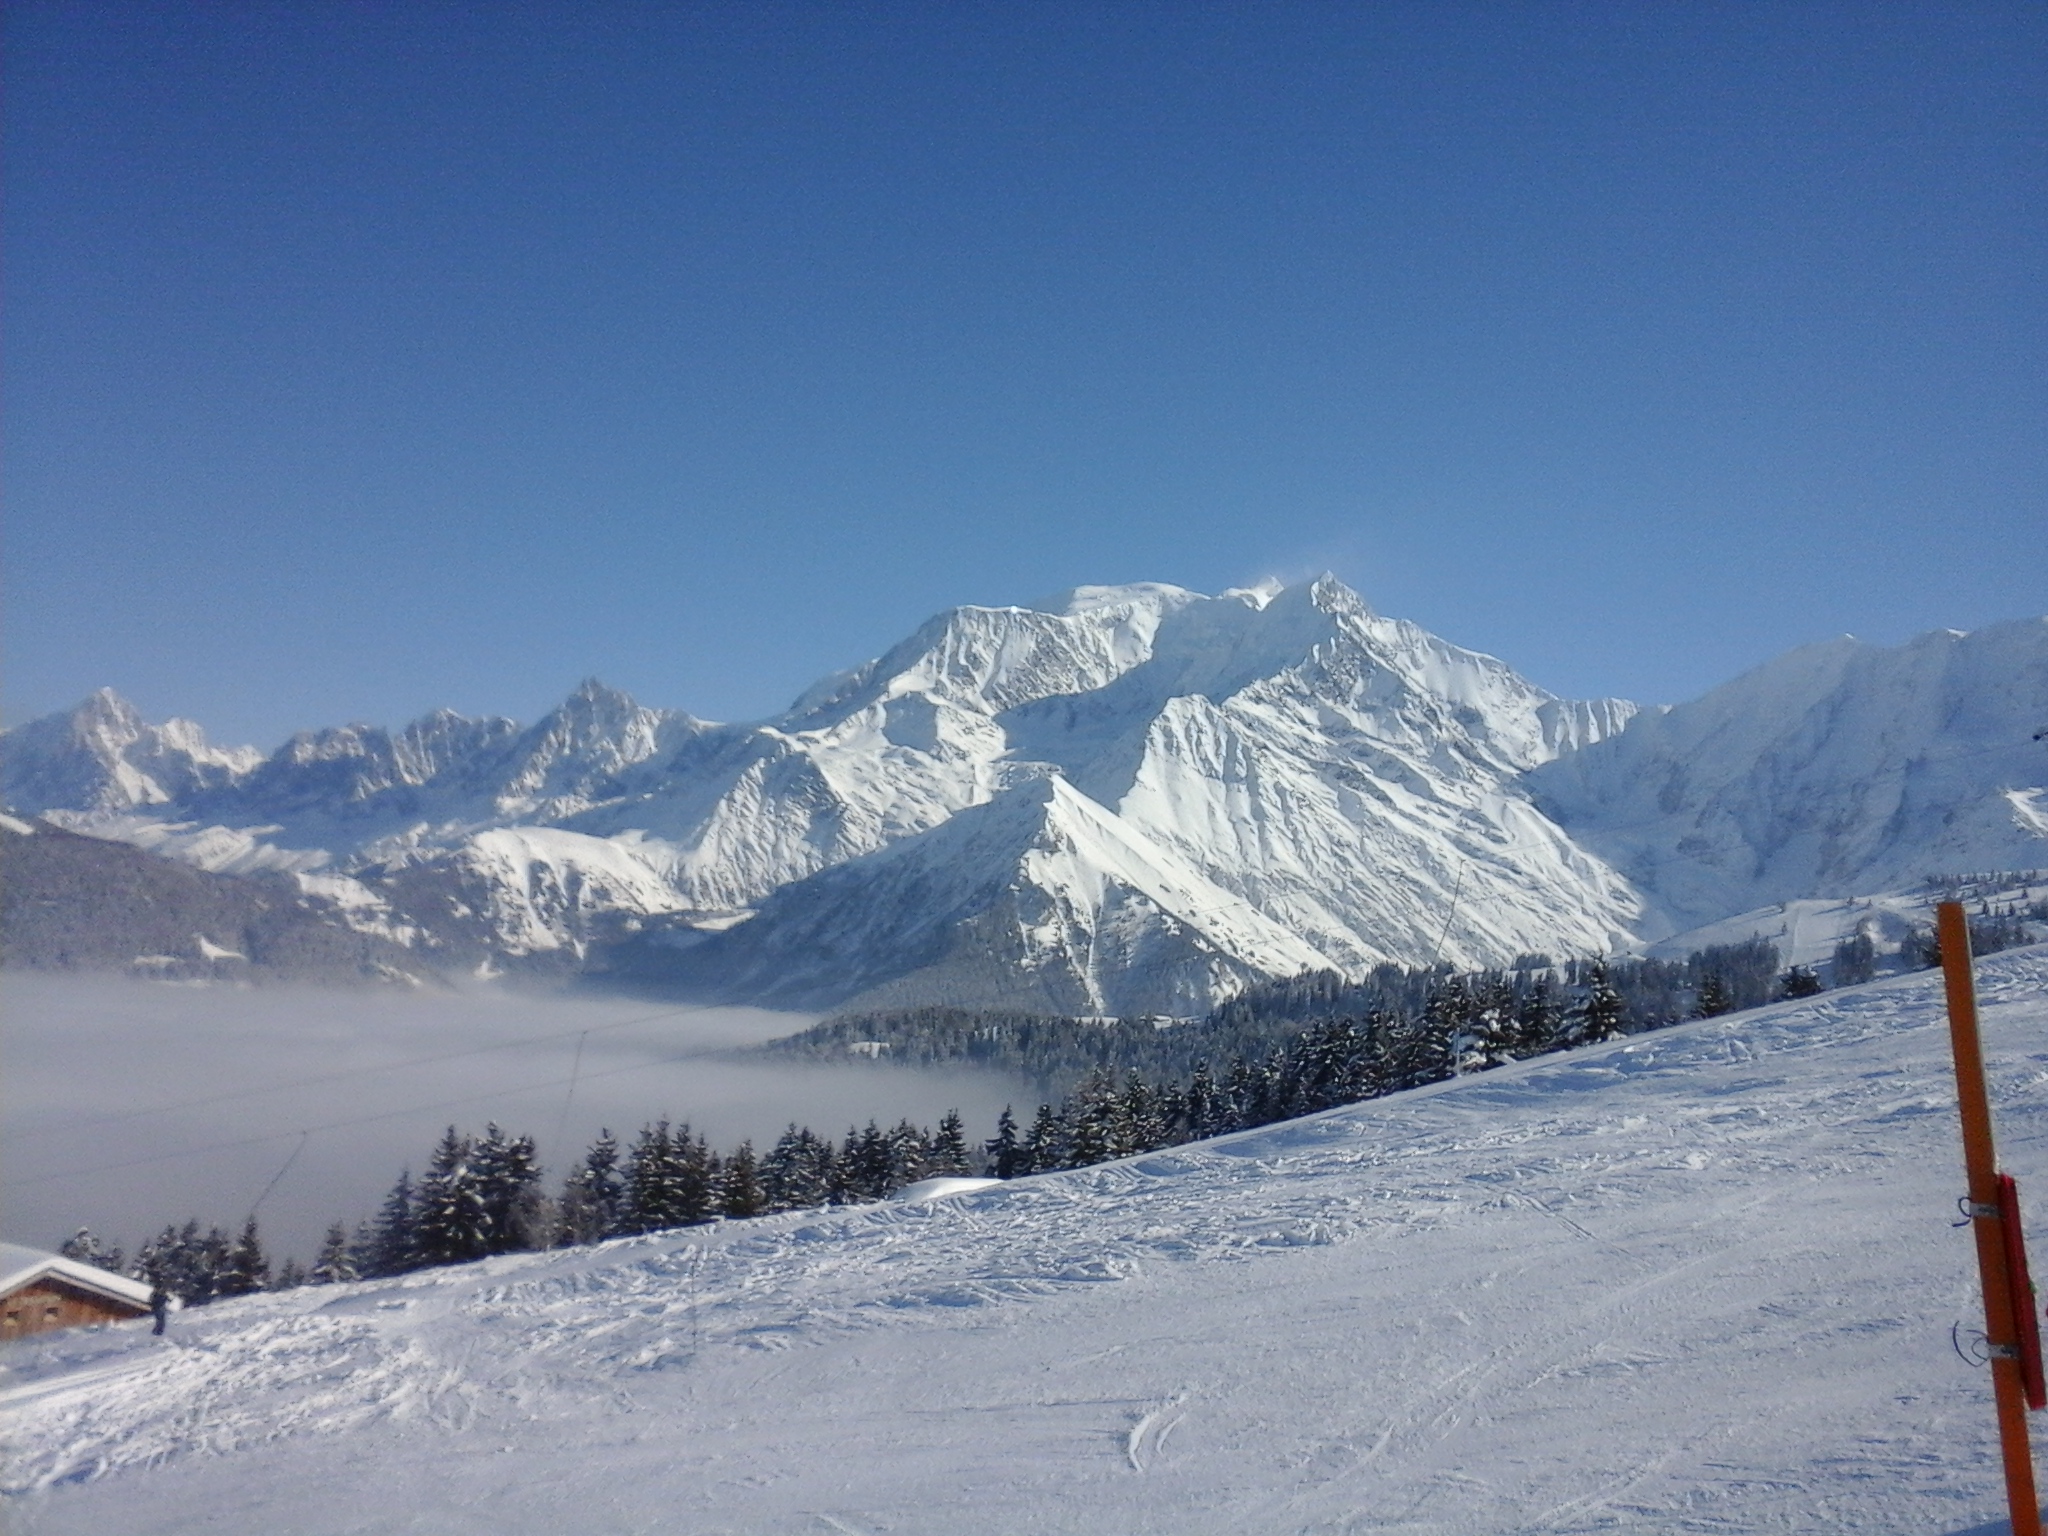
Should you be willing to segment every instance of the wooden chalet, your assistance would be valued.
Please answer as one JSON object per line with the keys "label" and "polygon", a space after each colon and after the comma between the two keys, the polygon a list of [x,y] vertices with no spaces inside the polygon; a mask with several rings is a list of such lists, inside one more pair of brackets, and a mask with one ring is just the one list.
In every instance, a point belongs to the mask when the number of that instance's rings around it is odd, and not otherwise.
{"label": "wooden chalet", "polygon": [[13,1244],[0,1244],[0,1342],[58,1329],[128,1320],[150,1314],[150,1285],[56,1254]]}

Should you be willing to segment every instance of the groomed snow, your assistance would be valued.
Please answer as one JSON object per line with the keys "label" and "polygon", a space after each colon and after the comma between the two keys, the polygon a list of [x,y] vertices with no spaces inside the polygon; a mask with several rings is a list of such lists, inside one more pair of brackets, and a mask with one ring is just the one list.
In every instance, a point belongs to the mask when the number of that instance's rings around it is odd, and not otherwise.
{"label": "groomed snow", "polygon": [[[1978,1317],[1970,1235],[1951,1226],[1962,1175],[1938,979],[1928,973],[1684,1027],[1190,1148],[927,1202],[795,1214],[368,1284],[255,1298],[178,1317],[165,1341],[133,1326],[12,1346],[4,1361],[9,1528],[35,1532],[891,1532],[1860,1532],[1928,1536],[1988,1529],[2002,1510],[1987,1379],[1952,1353],[1950,1326]],[[1986,1036],[2005,1163],[2048,1211],[2048,949],[1983,961]]]}

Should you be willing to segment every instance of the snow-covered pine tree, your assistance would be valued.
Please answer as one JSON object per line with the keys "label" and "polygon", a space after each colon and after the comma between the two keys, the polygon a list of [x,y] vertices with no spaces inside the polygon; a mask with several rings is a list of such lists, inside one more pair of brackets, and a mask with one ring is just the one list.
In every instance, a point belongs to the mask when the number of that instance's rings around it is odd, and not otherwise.
{"label": "snow-covered pine tree", "polygon": [[1227,1118],[1227,1108],[1215,1083],[1206,1060],[1195,1062],[1184,1094],[1183,1123],[1189,1139],[1200,1140],[1221,1134]]}
{"label": "snow-covered pine tree", "polygon": [[1860,930],[1836,944],[1831,967],[1833,986],[1841,987],[1863,983],[1874,979],[1876,974],[1876,946],[1868,932]]}
{"label": "snow-covered pine tree", "polygon": [[1696,999],[1692,1014],[1695,1019],[1707,1019],[1724,1015],[1731,1011],[1733,1004],[1726,984],[1718,973],[1710,972],[1701,977],[1696,988]]}
{"label": "snow-covered pine tree", "polygon": [[1122,1103],[1113,1068],[1098,1068],[1083,1081],[1069,1103],[1065,1118],[1067,1126],[1067,1166],[1075,1168],[1087,1167],[1122,1155],[1126,1137]]}
{"label": "snow-covered pine tree", "polygon": [[357,1263],[344,1223],[337,1221],[329,1227],[307,1275],[308,1282],[316,1285],[351,1282],[359,1278]]}
{"label": "snow-covered pine tree", "polygon": [[1363,1029],[1358,1084],[1360,1098],[1378,1097],[1394,1090],[1397,1075],[1396,1054],[1397,1021],[1392,1013],[1384,1009],[1376,1009],[1367,1016]]}
{"label": "snow-covered pine tree", "polygon": [[138,1277],[159,1285],[187,1307],[204,1305],[219,1295],[223,1272],[227,1269],[230,1241],[226,1233],[215,1226],[202,1235],[195,1217],[181,1228],[169,1225],[137,1253],[134,1272]]}
{"label": "snow-covered pine tree", "polygon": [[891,1191],[894,1163],[889,1139],[872,1119],[862,1132],[849,1131],[845,1149],[841,1156],[847,1198],[856,1201],[882,1200]]}
{"label": "snow-covered pine tree", "polygon": [[1121,1139],[1117,1156],[1131,1156],[1167,1145],[1170,1139],[1167,1123],[1162,1111],[1160,1094],[1134,1069],[1126,1078],[1120,1099],[1119,1130]]}
{"label": "snow-covered pine tree", "polygon": [[673,1225],[675,1162],[669,1121],[665,1117],[652,1125],[644,1125],[630,1152],[625,1175],[621,1231],[628,1233],[651,1232]]}
{"label": "snow-covered pine tree", "polygon": [[600,1241],[619,1232],[624,1185],[619,1169],[620,1151],[614,1135],[607,1129],[603,1130],[565,1181],[557,1209],[556,1242],[565,1244],[582,1245]]}
{"label": "snow-covered pine tree", "polygon": [[807,1126],[801,1128],[792,1122],[762,1162],[761,1177],[766,1208],[772,1211],[809,1208],[827,1204],[832,1194],[832,1163],[829,1143],[822,1142]]}
{"label": "snow-covered pine tree", "polygon": [[1047,1171],[1067,1166],[1066,1129],[1062,1120],[1050,1103],[1040,1103],[1023,1148],[1025,1165],[1021,1172],[1036,1172]]}
{"label": "snow-covered pine tree", "polygon": [[1489,1070],[1519,1059],[1519,1045],[1514,992],[1506,976],[1495,974],[1483,981],[1475,996],[1472,1030],[1472,1061],[1469,1070]]}
{"label": "snow-covered pine tree", "polygon": [[253,1214],[248,1217],[238,1238],[229,1246],[215,1292],[220,1298],[250,1294],[269,1288],[271,1279],[271,1267],[262,1247],[256,1218]]}
{"label": "snow-covered pine tree", "polygon": [[470,1163],[485,1222],[485,1253],[495,1254],[543,1246],[549,1227],[544,1220],[541,1173],[532,1136],[509,1137],[492,1121],[472,1147]]}
{"label": "snow-covered pine tree", "polygon": [[59,1247],[59,1255],[77,1262],[87,1264],[115,1273],[122,1271],[125,1260],[120,1247],[108,1247],[87,1227],[81,1227]]}
{"label": "snow-covered pine tree", "polygon": [[1016,1177],[1025,1170],[1023,1151],[1012,1107],[1007,1104],[998,1116],[996,1135],[982,1145],[990,1174],[999,1179],[1008,1180]]}
{"label": "snow-covered pine tree", "polygon": [[930,1144],[927,1176],[963,1176],[969,1173],[969,1157],[962,1120],[958,1110],[950,1110],[942,1118]]}
{"label": "snow-covered pine tree", "polygon": [[1588,966],[1584,993],[1573,1010],[1569,1022],[1569,1034],[1575,1044],[1592,1044],[1614,1039],[1626,1034],[1624,1000],[1610,982],[1605,962],[1596,959]]}
{"label": "snow-covered pine tree", "polygon": [[679,1226],[706,1222],[715,1214],[717,1187],[721,1171],[717,1157],[710,1150],[702,1134],[694,1134],[686,1122],[679,1128],[673,1142],[676,1164],[676,1206]]}
{"label": "snow-covered pine tree", "polygon": [[277,1268],[269,1286],[270,1290],[279,1291],[293,1289],[308,1283],[308,1272],[301,1267],[295,1257],[287,1257]]}
{"label": "snow-covered pine tree", "polygon": [[388,1277],[418,1268],[421,1262],[416,1236],[417,1193],[408,1170],[404,1171],[386,1196],[374,1220],[360,1236],[366,1239],[354,1257],[359,1274],[366,1278]]}
{"label": "snow-covered pine tree", "polygon": [[883,1196],[929,1176],[932,1170],[932,1151],[930,1138],[926,1132],[905,1118],[888,1133],[889,1171]]}
{"label": "snow-covered pine tree", "polygon": [[419,1185],[413,1227],[415,1247],[419,1263],[432,1265],[467,1262],[491,1252],[491,1220],[472,1161],[473,1143],[451,1124],[434,1152],[427,1173]]}
{"label": "snow-covered pine tree", "polygon": [[1562,1026],[1562,1015],[1549,974],[1545,972],[1537,975],[1526,986],[1516,1004],[1514,1019],[1514,1052],[1520,1058],[1543,1054],[1557,1047]]}
{"label": "snow-covered pine tree", "polygon": [[756,1159],[750,1140],[743,1140],[723,1165],[718,1194],[720,1213],[729,1218],[742,1219],[762,1214],[766,1209],[766,1200],[758,1175]]}

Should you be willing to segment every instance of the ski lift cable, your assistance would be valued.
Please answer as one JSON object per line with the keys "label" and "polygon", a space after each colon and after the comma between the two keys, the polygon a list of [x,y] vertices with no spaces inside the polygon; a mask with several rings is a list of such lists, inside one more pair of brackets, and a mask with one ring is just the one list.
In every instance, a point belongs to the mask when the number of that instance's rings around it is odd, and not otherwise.
{"label": "ski lift cable", "polygon": [[1445,922],[1426,968],[1433,970],[1436,964],[1455,917],[1457,906],[1468,864],[1461,860]]}
{"label": "ski lift cable", "polygon": [[[60,1129],[71,1130],[106,1125],[319,1085],[384,1072],[405,1070],[524,1046],[549,1043],[574,1037],[581,1041],[593,1033],[608,1031],[691,1013],[711,1011],[710,1005],[692,1005],[663,1010],[577,1030],[556,1031],[377,1065],[345,1069],[267,1085],[231,1090],[184,1101],[82,1119],[67,1119]],[[34,1129],[13,1128],[0,1132],[0,1141],[39,1133]]]}
{"label": "ski lift cable", "polygon": [[[148,1155],[112,1163],[76,1168],[0,1182],[0,1189],[18,1189],[86,1175],[109,1172],[261,1144],[296,1135],[305,1136],[453,1108],[546,1091],[565,1084],[568,1079],[552,1078],[544,1081],[401,1107],[393,1110],[338,1120],[296,1130],[287,1129],[171,1151],[155,1151]],[[581,1075],[583,1081],[622,1075],[691,1059],[699,1053],[690,1051]]]}
{"label": "ski lift cable", "polygon": [[568,1117],[580,1070],[580,1063],[589,1032],[586,1030],[579,1036],[570,1074],[554,1139],[554,1145],[561,1145],[565,1136]]}
{"label": "ski lift cable", "polygon": [[307,1144],[312,1133],[308,1131],[301,1131],[299,1140],[283,1164],[251,1205],[248,1218],[253,1221],[259,1208],[267,1197],[283,1179]]}

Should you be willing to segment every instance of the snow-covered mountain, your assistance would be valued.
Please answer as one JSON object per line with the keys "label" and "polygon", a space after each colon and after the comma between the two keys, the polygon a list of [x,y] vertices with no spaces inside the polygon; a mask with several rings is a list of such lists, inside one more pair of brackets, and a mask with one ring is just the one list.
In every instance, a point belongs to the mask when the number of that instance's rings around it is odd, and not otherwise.
{"label": "snow-covered mountain", "polygon": [[[24,1536],[277,1530],[308,1536],[404,1531],[575,1532],[1212,1533],[1856,1532],[1863,1536],[1962,1536],[2005,1529],[1988,1375],[1956,1360],[1950,1328],[1980,1317],[1971,1236],[1953,1224],[1962,1173],[1939,976],[1924,973],[1536,1060],[1214,1141],[935,1200],[799,1211],[368,1281],[249,1296],[174,1315],[162,1339],[147,1321],[33,1337],[0,1350],[0,1518]],[[1985,1040],[2005,1157],[2038,1212],[2048,1154],[2048,1077],[2041,1072],[2048,951],[1997,954],[1979,968]]]}
{"label": "snow-covered mountain", "polygon": [[44,717],[6,733],[0,760],[0,799],[28,811],[49,808],[91,813],[166,806],[244,778],[262,762],[262,754],[254,748],[219,748],[209,745],[200,726],[178,718],[156,727],[143,722],[132,705],[110,689],[102,688],[69,713]]}
{"label": "snow-covered mountain", "polygon": [[794,1002],[969,1001],[1087,1012],[1196,1011],[1256,977],[1394,962],[1504,963],[1520,951],[1608,951],[1788,896],[1846,894],[1937,867],[2048,863],[2048,802],[2028,715],[2048,724],[2048,624],[2036,621],[1884,651],[1845,642],[1796,653],[1687,707],[1641,714],[1628,702],[1559,700],[1494,660],[1377,613],[1327,577],[1205,596],[1164,585],[1081,588],[1035,606],[950,609],[873,662],[823,681],[772,721],[722,725],[647,707],[591,681],[536,726],[439,712],[394,733],[361,725],[301,734],[267,758],[207,747],[195,726],[146,727],[112,694],[0,737],[7,795],[15,808],[223,872],[281,870],[378,933],[411,935],[451,963],[592,966],[722,998]]}
{"label": "snow-covered mountain", "polygon": [[1696,927],[1753,908],[1800,898],[1886,892],[1917,883],[1930,873],[2048,866],[2048,743],[2034,737],[2048,722],[2048,617],[1963,632],[1941,629],[1891,649],[1842,638],[1792,651],[1683,706],[1639,715],[1618,735],[1556,760],[1528,776],[1538,804],[1579,844],[1625,873],[1651,906],[1645,936]]}

